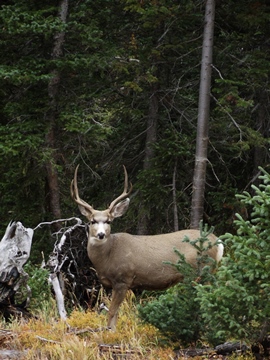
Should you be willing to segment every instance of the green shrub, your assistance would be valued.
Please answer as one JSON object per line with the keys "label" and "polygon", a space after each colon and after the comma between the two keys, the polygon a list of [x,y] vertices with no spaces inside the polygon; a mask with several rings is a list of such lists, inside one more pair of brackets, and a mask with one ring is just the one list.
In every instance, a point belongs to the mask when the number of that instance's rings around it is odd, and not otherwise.
{"label": "green shrub", "polygon": [[151,324],[158,328],[162,334],[171,340],[176,341],[181,341],[182,344],[195,344],[202,336],[205,332],[205,325],[202,319],[202,312],[197,299],[197,283],[203,284],[215,281],[215,276],[211,273],[216,264],[214,260],[207,255],[202,254],[211,246],[207,238],[213,230],[208,231],[201,226],[201,237],[192,241],[185,237],[184,241],[188,242],[198,250],[198,268],[194,268],[185,261],[185,257],[176,250],[175,250],[179,256],[178,264],[170,264],[185,276],[183,282],[174,287],[169,289],[153,301],[147,302],[139,306],[139,314],[143,321]]}
{"label": "green shrub", "polygon": [[203,318],[210,328],[215,329],[216,336],[229,339],[234,338],[251,342],[257,341],[259,338],[263,338],[269,329],[270,305],[269,299],[270,293],[270,175],[260,167],[262,174],[260,178],[262,182],[258,187],[252,185],[254,196],[246,192],[236,196],[244,205],[249,213],[249,219],[245,219],[238,214],[234,223],[237,229],[236,234],[225,234],[222,238],[225,243],[226,254],[218,271],[216,282],[205,286],[198,285],[197,288],[199,301],[203,310]]}
{"label": "green shrub", "polygon": [[[30,302],[29,307],[30,311],[33,310],[41,310],[45,302],[49,302],[52,296],[51,287],[48,281],[49,276],[49,272],[45,269],[32,264],[33,263],[29,262],[24,266],[24,270],[29,276],[27,283],[31,291]],[[16,296],[16,301],[18,302],[22,301],[27,298],[29,294],[26,286],[19,290],[21,290]]]}

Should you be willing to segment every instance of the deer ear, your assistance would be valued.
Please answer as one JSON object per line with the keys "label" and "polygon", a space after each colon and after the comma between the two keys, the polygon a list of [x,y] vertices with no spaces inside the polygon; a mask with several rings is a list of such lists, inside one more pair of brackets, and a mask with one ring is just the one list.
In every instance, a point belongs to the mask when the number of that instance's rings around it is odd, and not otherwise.
{"label": "deer ear", "polygon": [[131,199],[127,198],[126,199],[122,201],[116,205],[115,204],[114,208],[113,208],[111,213],[114,218],[116,218],[122,216],[127,210]]}
{"label": "deer ear", "polygon": [[87,210],[84,206],[80,205],[78,205],[79,211],[80,209],[81,214],[88,218],[91,213],[88,211]]}

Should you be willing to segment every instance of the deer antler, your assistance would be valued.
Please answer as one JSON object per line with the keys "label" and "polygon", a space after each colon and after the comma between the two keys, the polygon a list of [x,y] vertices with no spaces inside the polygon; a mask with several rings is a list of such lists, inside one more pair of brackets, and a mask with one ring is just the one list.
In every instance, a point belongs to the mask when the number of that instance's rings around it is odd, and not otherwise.
{"label": "deer antler", "polygon": [[123,165],[125,176],[125,181],[123,193],[115,199],[113,200],[109,206],[108,210],[111,212],[115,205],[121,200],[127,198],[130,194],[132,190],[132,184],[130,181],[130,188],[128,192],[127,193],[128,187],[128,175],[125,166]]}
{"label": "deer antler", "polygon": [[71,196],[78,205],[82,206],[86,209],[92,213],[94,210],[94,208],[90,205],[80,198],[78,190],[77,181],[77,174],[79,166],[78,164],[75,170],[74,177],[74,178],[71,182],[70,190],[71,194]]}

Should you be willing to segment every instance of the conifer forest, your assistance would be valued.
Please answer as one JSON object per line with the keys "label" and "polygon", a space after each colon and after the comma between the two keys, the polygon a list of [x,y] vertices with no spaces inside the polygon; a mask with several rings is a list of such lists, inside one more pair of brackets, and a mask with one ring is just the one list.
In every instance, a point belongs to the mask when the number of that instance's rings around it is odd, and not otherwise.
{"label": "conifer forest", "polygon": [[[122,165],[126,166],[133,189],[129,211],[123,218],[114,223],[114,230],[148,234],[167,232],[190,227],[198,118],[198,109],[205,12],[204,2],[191,0],[177,2],[168,0],[154,1],[121,0],[111,1],[50,1],[2,0],[0,10],[1,37],[0,42],[0,155],[1,159],[0,198],[1,227],[2,233],[11,219],[21,220],[26,226],[34,227],[41,222],[80,214],[70,197],[70,184],[76,165],[80,164],[79,188],[81,196],[97,208],[105,208],[122,190],[124,176]],[[269,162],[269,3],[265,0],[216,2],[215,10],[209,115],[207,119],[208,131],[208,143],[204,194],[203,221],[214,227],[217,235],[232,230],[235,212],[246,212],[235,196],[258,182],[259,165],[267,169]],[[47,234],[41,231],[36,234],[33,244],[34,254],[51,249]]]}
{"label": "conifer forest", "polygon": [[[113,232],[151,235],[198,227],[202,222],[214,228],[214,232],[224,240],[226,257],[217,278],[211,286],[208,277],[196,290],[204,311],[198,313],[202,325],[195,336],[192,322],[192,335],[178,334],[188,342],[198,338],[206,323],[211,324],[213,331],[208,337],[214,344],[232,337],[262,339],[270,327],[269,314],[264,306],[269,300],[268,265],[270,194],[270,152],[270,91],[269,80],[270,58],[270,4],[268,0],[183,0],[179,1],[167,0],[1,0],[0,7],[0,230],[2,236],[11,220],[20,221],[28,228],[35,229],[31,252],[31,263],[39,265],[52,252],[54,245],[53,233],[59,231],[63,224],[54,220],[82,217],[70,194],[70,185],[76,166],[80,165],[78,173],[78,185],[81,197],[96,209],[104,209],[123,191],[124,177],[123,164],[133,186],[128,213],[113,222]],[[194,290],[193,286],[186,289],[186,297],[191,298]],[[221,318],[211,317],[211,311],[214,307]],[[194,310],[190,308],[180,314],[180,318]],[[254,323],[258,324],[255,333],[249,325]],[[237,304],[234,311],[228,310],[231,303]],[[52,222],[51,226],[37,226]]]}

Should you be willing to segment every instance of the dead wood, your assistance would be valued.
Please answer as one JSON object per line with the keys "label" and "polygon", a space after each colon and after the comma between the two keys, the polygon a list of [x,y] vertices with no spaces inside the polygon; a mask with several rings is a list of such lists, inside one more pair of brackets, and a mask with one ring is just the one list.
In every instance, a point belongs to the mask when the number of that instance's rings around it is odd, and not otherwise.
{"label": "dead wood", "polygon": [[247,352],[248,348],[246,344],[239,341],[237,342],[228,342],[219,345],[214,348],[193,348],[181,349],[177,351],[177,358],[185,357],[202,357],[207,356],[208,358],[213,357],[213,358],[221,356],[226,356],[234,354],[243,354]]}
{"label": "dead wood", "polygon": [[27,354],[27,350],[23,351],[15,350],[5,349],[1,349],[0,352],[0,360],[5,360],[14,359],[18,360],[19,359],[23,359],[25,358]]}
{"label": "dead wood", "polygon": [[122,345],[110,344],[99,344],[99,351],[101,355],[108,357],[108,356],[113,359],[126,359],[133,358],[134,355],[138,355],[142,356],[143,355],[141,351],[132,349],[128,349]]}
{"label": "dead wood", "polygon": [[110,330],[111,329],[107,327],[103,327],[92,329],[94,328],[88,328],[80,329],[69,327],[68,332],[69,333],[77,335],[88,333],[96,333]]}
{"label": "dead wood", "polygon": [[45,342],[55,344],[61,344],[62,342],[57,341],[45,338],[37,335],[36,338],[42,341],[43,342]]}
{"label": "dead wood", "polygon": [[238,341],[236,342],[227,342],[223,344],[219,345],[215,347],[215,351],[219,354],[224,355],[228,355],[234,353],[245,353],[248,349],[247,345],[245,343]]}
{"label": "dead wood", "polygon": [[65,318],[65,308],[69,308],[80,307],[86,309],[93,308],[96,304],[101,286],[92,264],[87,254],[87,226],[81,223],[81,219],[77,219],[77,224],[71,227],[64,229],[57,233],[57,239],[55,243],[54,248],[46,265],[49,269],[51,274],[50,276],[55,282],[55,276],[56,276],[63,295],[63,299],[61,299],[61,294],[57,299],[59,312],[62,319]]}
{"label": "dead wood", "polygon": [[177,356],[177,360],[179,358],[198,357],[205,356],[209,356],[216,353],[214,349],[206,348],[201,349],[197,348],[188,348],[186,349],[181,349],[177,351],[176,352]]}
{"label": "dead wood", "polygon": [[[21,222],[11,221],[7,227],[4,235],[0,243],[0,311],[7,321],[12,316],[30,316],[27,310],[27,306],[30,300],[31,295],[31,291],[27,284],[28,274],[24,271],[23,267],[29,258],[31,249],[33,233],[33,229],[24,227]],[[16,304],[15,294],[24,287],[27,291],[27,296],[20,304]]]}

